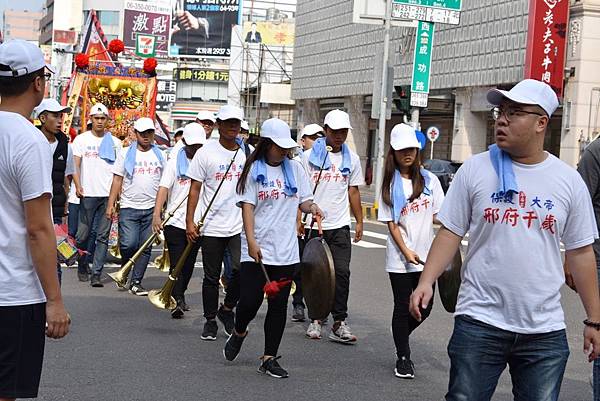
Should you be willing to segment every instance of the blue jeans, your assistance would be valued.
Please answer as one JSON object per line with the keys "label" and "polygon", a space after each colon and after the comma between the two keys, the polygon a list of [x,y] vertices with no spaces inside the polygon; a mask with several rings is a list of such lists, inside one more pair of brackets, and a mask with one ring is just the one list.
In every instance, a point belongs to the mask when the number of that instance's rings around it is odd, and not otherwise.
{"label": "blue jeans", "polygon": [[[121,208],[119,215],[119,236],[120,250],[122,257],[123,265],[128,261],[141,246],[152,234],[152,222],[153,208],[145,209]],[[140,255],[133,268],[132,283],[140,283],[145,273],[151,254],[151,245]]]}
{"label": "blue jeans", "polygon": [[513,385],[514,401],[554,401],[558,398],[569,351],[565,330],[539,334],[519,334],[503,330],[476,320],[466,315],[455,316],[455,327],[447,349],[451,362],[449,388],[445,400],[450,401],[486,401],[491,399],[500,376],[508,363]]}
{"label": "blue jeans", "polygon": [[68,203],[68,216],[67,220],[68,228],[68,233],[71,237],[75,238],[77,231],[78,224],[79,220],[79,204]]}
{"label": "blue jeans", "polygon": [[[62,272],[60,264],[57,259],[57,272],[59,283],[60,286],[62,283]],[[56,225],[61,225],[62,223],[62,217],[53,216],[53,224]]]}
{"label": "blue jeans", "polygon": [[[81,249],[87,249],[93,256],[92,274],[100,276],[106,260],[108,247],[108,239],[111,225],[111,221],[105,215],[108,199],[107,197],[83,197],[81,201],[79,209],[79,221],[76,238],[77,246]],[[79,267],[80,273],[85,273],[86,266],[80,262]],[[95,239],[91,236],[94,226],[96,229],[96,234]]]}

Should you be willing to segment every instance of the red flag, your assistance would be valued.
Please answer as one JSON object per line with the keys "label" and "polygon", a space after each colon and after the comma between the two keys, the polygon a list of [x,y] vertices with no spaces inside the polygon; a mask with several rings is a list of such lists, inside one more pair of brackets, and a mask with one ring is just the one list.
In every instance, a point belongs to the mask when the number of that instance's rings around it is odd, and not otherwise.
{"label": "red flag", "polygon": [[108,45],[99,21],[97,16],[95,10],[91,10],[86,21],[81,49],[81,53],[87,54],[90,58],[91,61],[101,62],[111,66],[115,66],[117,61],[107,50]]}

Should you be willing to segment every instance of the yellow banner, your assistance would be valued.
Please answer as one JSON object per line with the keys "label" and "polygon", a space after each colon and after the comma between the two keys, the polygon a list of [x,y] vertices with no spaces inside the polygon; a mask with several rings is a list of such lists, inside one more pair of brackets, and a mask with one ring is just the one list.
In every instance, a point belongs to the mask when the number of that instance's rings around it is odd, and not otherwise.
{"label": "yellow banner", "polygon": [[280,21],[257,21],[255,22],[245,21],[243,25],[243,41],[247,43],[261,43],[270,46],[293,46],[294,42],[295,28],[294,20],[282,20]]}
{"label": "yellow banner", "polygon": [[67,107],[71,108],[70,112],[64,114],[62,128],[64,134],[69,138],[69,131],[71,127],[75,111],[78,104],[78,100],[82,90],[84,82],[86,81],[86,74],[78,71],[72,81],[72,91],[67,103]]}

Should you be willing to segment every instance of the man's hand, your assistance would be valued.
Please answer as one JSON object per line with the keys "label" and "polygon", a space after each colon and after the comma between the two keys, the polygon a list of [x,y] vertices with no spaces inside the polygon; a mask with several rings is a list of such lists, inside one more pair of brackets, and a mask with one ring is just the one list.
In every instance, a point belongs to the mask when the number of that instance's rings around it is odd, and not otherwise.
{"label": "man's hand", "polygon": [[588,361],[591,362],[600,356],[600,331],[592,327],[585,326],[583,335],[584,337],[584,351],[588,356]]}
{"label": "man's hand", "polygon": [[186,224],[186,234],[188,241],[192,242],[196,242],[197,241],[199,237],[199,233],[196,225],[193,221],[191,222],[187,221]]}
{"label": "man's hand", "polygon": [[55,339],[61,338],[67,335],[71,323],[70,318],[62,302],[58,302],[48,301],[46,304],[46,323],[47,321],[46,333],[47,337]]}
{"label": "man's hand", "polygon": [[248,250],[249,256],[253,258],[257,263],[261,260],[262,260],[262,255],[261,250],[259,246],[255,240],[250,240],[252,241],[248,241]]}
{"label": "man's hand", "polygon": [[107,205],[106,212],[105,210],[105,215],[108,220],[112,220],[112,219],[114,212],[114,205]]}
{"label": "man's hand", "polygon": [[300,237],[304,237],[305,233],[304,225],[301,220],[298,220],[297,223],[297,236]]}
{"label": "man's hand", "polygon": [[163,229],[161,216],[159,215],[153,215],[152,226],[153,231],[155,234],[159,234],[162,230]]}
{"label": "man's hand", "polygon": [[420,260],[419,256],[417,253],[412,250],[408,248],[402,251],[402,252],[407,262],[417,265],[419,264]]}
{"label": "man's hand", "polygon": [[183,14],[177,17],[179,25],[186,31],[191,30],[196,30],[200,28],[200,24],[198,20],[198,18],[194,17],[189,11],[185,11]]}
{"label": "man's hand", "polygon": [[576,292],[577,292],[577,289],[572,275],[570,270],[565,262],[563,265],[564,272],[565,276],[565,281],[566,285]]}
{"label": "man's hand", "polygon": [[426,309],[433,296],[433,289],[431,285],[423,284],[420,283],[417,287],[413,292],[410,299],[409,309],[411,314],[416,320],[420,322],[422,318],[421,313],[421,309]]}
{"label": "man's hand", "polygon": [[363,236],[363,223],[357,221],[355,225],[355,236],[353,242],[355,243],[360,242]]}
{"label": "man's hand", "polygon": [[83,188],[80,186],[76,186],[76,196],[79,198],[83,198],[84,196]]}

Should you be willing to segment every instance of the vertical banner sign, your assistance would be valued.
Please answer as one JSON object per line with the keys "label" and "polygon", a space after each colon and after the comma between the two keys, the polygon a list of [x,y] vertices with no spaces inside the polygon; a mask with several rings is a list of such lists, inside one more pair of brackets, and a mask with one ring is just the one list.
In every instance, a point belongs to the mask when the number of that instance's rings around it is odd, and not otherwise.
{"label": "vertical banner sign", "polygon": [[563,94],[563,84],[566,44],[566,37],[569,14],[569,0],[529,0],[529,17],[525,69],[525,77],[542,81],[550,85],[560,99]]}
{"label": "vertical banner sign", "polygon": [[169,56],[191,58],[229,58],[231,50],[231,27],[240,23],[241,0],[173,0],[171,31],[169,46]]}
{"label": "vertical banner sign", "polygon": [[71,94],[68,99],[67,106],[72,110],[68,113],[63,113],[63,117],[62,130],[65,135],[69,136],[69,131],[71,127],[76,108],[78,104],[78,100],[85,82],[86,80],[86,74],[81,72],[77,72],[72,79],[71,84]]}
{"label": "vertical banner sign", "polygon": [[126,0],[123,15],[123,41],[126,48],[138,52],[140,57],[151,57],[150,53],[153,47],[157,55],[162,56],[167,56],[168,52],[168,44],[171,21],[171,10],[167,2],[166,5],[160,2],[140,1]]}
{"label": "vertical banner sign", "polygon": [[434,34],[434,23],[423,21],[419,21],[415,41],[415,47],[412,77],[410,105],[414,107],[427,107],[430,79],[430,70],[432,55],[432,49]]}

